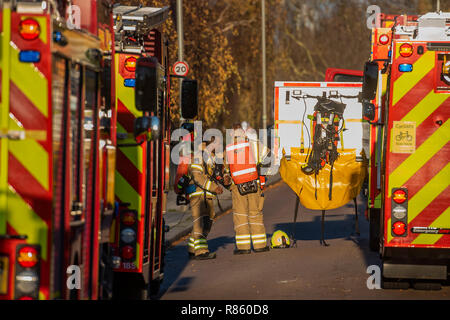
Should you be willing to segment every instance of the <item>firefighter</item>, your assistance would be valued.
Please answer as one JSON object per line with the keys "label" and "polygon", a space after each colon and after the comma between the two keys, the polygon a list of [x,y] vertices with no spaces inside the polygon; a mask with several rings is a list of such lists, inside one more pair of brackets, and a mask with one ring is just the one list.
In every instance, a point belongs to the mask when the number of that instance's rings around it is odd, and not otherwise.
{"label": "firefighter", "polygon": [[230,172],[232,180],[232,184],[230,188],[232,193],[233,211],[233,218],[235,233],[236,244],[235,255],[244,254],[251,254],[252,243],[254,252],[264,252],[269,251],[266,232],[263,219],[264,194],[263,194],[259,177],[257,163],[259,159],[255,159],[254,147],[253,147],[241,125],[238,124],[234,126],[233,135],[233,143],[227,146],[226,151],[226,170]]}
{"label": "firefighter", "polygon": [[207,155],[209,161],[203,161],[203,156],[201,165],[193,162],[189,165],[188,174],[191,179],[191,185],[195,185],[195,191],[189,195],[193,221],[193,229],[188,244],[188,251],[191,259],[200,260],[216,259],[216,254],[210,252],[208,248],[207,237],[211,229],[213,220],[215,216],[214,205],[213,200],[215,196],[223,193],[223,188],[213,181],[208,173],[212,171],[210,167],[214,163],[210,159],[214,156],[207,152],[204,143],[201,148]]}

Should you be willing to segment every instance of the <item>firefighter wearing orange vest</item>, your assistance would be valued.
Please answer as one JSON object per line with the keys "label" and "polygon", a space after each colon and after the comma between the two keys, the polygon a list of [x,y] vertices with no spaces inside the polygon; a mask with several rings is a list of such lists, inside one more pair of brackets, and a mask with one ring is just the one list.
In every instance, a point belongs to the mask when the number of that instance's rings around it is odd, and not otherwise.
{"label": "firefighter wearing orange vest", "polygon": [[234,126],[233,136],[234,142],[226,147],[226,152],[227,170],[230,172],[233,184],[230,189],[232,193],[233,211],[233,219],[235,232],[236,246],[235,254],[250,254],[252,245],[255,252],[264,252],[269,250],[267,243],[267,237],[263,219],[264,194],[263,195],[257,167],[257,160],[252,145],[240,125]]}
{"label": "firefighter wearing orange vest", "polygon": [[213,162],[207,161],[208,164],[204,163],[200,164],[190,163],[188,170],[188,174],[191,179],[191,185],[195,185],[195,191],[189,194],[189,198],[191,207],[193,222],[193,229],[188,244],[188,250],[189,254],[192,259],[201,260],[215,259],[217,254],[209,252],[207,240],[207,237],[211,229],[212,223],[215,216],[214,205],[213,200],[216,195],[223,193],[223,188],[211,180],[207,172],[211,169],[207,167]]}

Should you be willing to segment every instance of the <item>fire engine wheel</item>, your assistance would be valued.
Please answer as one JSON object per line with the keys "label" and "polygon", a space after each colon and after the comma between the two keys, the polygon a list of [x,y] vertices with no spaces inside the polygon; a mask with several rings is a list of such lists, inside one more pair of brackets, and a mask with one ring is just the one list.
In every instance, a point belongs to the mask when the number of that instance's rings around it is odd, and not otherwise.
{"label": "fire engine wheel", "polygon": [[369,209],[369,221],[370,225],[369,232],[369,242],[370,250],[376,252],[378,252],[380,247],[379,245],[380,239],[380,209]]}
{"label": "fire engine wheel", "polygon": [[410,284],[409,280],[405,279],[394,279],[382,277],[381,285],[382,289],[393,290],[406,290],[410,288]]}
{"label": "fire engine wheel", "polygon": [[147,290],[146,290],[143,277],[139,274],[134,274],[116,273],[114,281],[114,287],[113,300],[147,300],[148,298]]}
{"label": "fire engine wheel", "polygon": [[150,282],[149,288],[149,292],[150,298],[155,298],[158,296],[162,282],[162,280],[157,279],[159,280],[154,280]]}

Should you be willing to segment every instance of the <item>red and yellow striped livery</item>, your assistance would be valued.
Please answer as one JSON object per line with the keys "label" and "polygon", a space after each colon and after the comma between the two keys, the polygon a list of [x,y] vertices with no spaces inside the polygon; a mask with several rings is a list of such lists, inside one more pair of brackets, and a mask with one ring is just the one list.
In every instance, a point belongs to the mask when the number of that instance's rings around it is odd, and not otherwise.
{"label": "red and yellow striped livery", "polygon": [[[0,160],[1,166],[0,199],[0,235],[0,245],[10,246],[9,263],[11,273],[15,272],[15,252],[18,245],[29,244],[36,245],[39,249],[39,255],[41,274],[38,294],[35,298],[50,298],[50,284],[49,271],[51,267],[51,235],[53,199],[54,191],[52,165],[53,157],[51,93],[50,20],[47,15],[24,15],[7,9],[2,11],[2,39],[1,78],[2,82],[1,99],[1,136],[0,143],[1,153]],[[19,31],[22,21],[31,21],[40,27],[35,37],[31,38],[24,37]],[[20,298],[20,293],[15,290],[14,283],[10,277],[7,292],[3,297]],[[27,52],[38,52],[41,57],[32,63],[24,63],[22,55]]]}
{"label": "red and yellow striped livery", "polygon": [[[123,53],[128,37],[116,42],[114,29],[115,17],[136,22],[136,13],[144,20],[152,13],[151,30],[145,29],[137,39],[146,39],[139,49],[152,53],[158,60],[161,69],[168,71],[167,52],[160,29],[168,15],[168,8],[158,8],[113,6],[110,0],[74,1],[69,8],[66,1],[56,1],[49,5],[40,1],[2,1],[0,9],[0,86],[0,299],[108,299],[121,294],[142,293],[142,285],[130,286],[129,281],[113,273],[139,273],[148,290],[156,294],[163,275],[164,258],[163,245],[163,216],[168,178],[167,174],[170,136],[168,84],[168,80],[155,83],[162,97],[155,114],[146,114],[136,109],[134,100],[137,60],[143,53]],[[162,122],[160,135],[136,144],[135,121],[142,116],[156,116]],[[162,77],[170,76],[163,72]]]}
{"label": "red and yellow striped livery", "polygon": [[[405,188],[408,192],[408,234],[401,238],[392,237],[391,232],[386,232],[385,246],[400,247],[409,247],[450,248],[450,237],[439,234],[423,234],[410,232],[417,227],[450,228],[450,212],[448,207],[450,202],[449,184],[450,178],[450,167],[448,161],[450,157],[450,120],[450,83],[441,80],[444,57],[450,56],[450,41],[447,42],[446,51],[429,50],[430,42],[410,41],[399,40],[394,42],[393,51],[395,55],[391,66],[389,104],[386,143],[386,172],[385,187],[386,195],[384,204],[385,212],[385,230],[391,230],[391,213],[395,202],[391,201],[392,191],[396,188]],[[411,45],[414,53],[409,57],[402,57],[399,50],[404,44]],[[412,65],[412,71],[407,73],[399,71],[402,65]]]}

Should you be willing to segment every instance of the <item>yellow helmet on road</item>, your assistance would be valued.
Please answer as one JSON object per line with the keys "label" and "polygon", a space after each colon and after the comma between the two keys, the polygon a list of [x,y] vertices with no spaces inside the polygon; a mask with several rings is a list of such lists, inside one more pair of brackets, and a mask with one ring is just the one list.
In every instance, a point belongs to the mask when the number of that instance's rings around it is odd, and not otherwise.
{"label": "yellow helmet on road", "polygon": [[274,248],[288,248],[291,246],[291,242],[290,238],[284,231],[278,230],[273,233],[271,240],[271,247]]}

